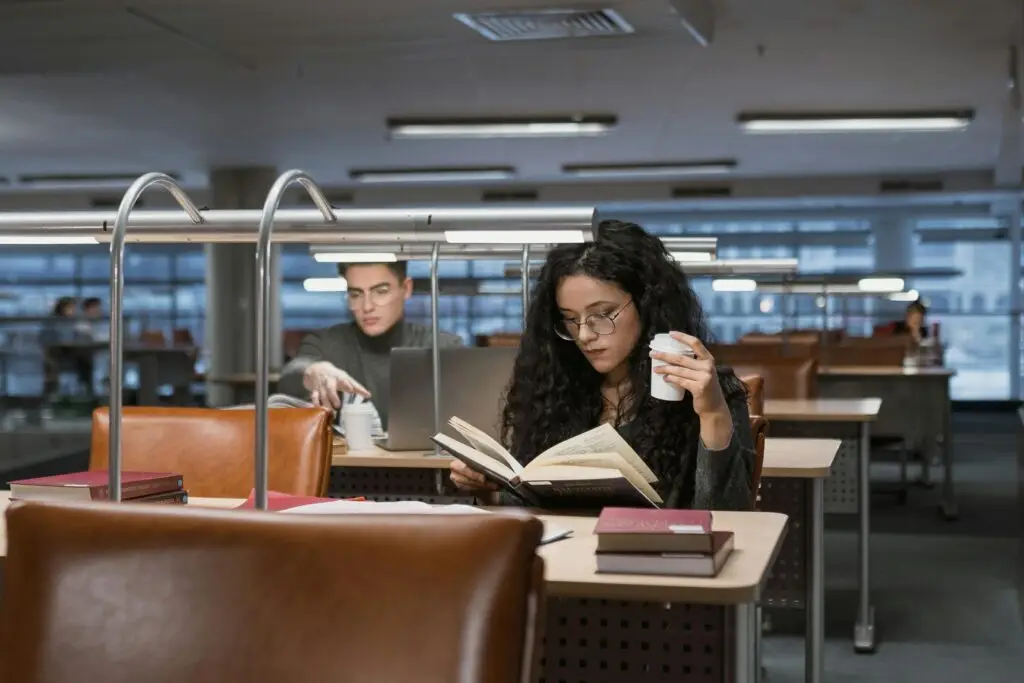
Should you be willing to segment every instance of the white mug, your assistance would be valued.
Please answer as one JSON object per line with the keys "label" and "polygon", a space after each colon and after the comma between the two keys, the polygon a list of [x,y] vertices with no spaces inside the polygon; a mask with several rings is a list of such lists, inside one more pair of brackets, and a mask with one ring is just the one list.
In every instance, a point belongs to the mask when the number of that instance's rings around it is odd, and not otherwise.
{"label": "white mug", "polygon": [[353,451],[367,450],[373,447],[374,410],[371,404],[365,403],[358,404],[346,404],[341,412],[345,434],[345,438],[348,450]]}

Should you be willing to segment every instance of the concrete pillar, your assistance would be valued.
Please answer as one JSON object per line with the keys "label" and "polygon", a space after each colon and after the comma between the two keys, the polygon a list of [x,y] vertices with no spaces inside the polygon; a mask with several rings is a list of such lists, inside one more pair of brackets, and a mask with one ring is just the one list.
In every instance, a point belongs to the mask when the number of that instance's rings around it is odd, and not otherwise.
{"label": "concrete pillar", "polygon": [[[255,243],[241,244],[210,244],[206,246],[206,347],[209,353],[208,376],[214,378],[255,372]],[[212,209],[261,209],[267,194],[277,175],[274,168],[244,168],[240,169],[216,169],[211,173]],[[271,337],[269,341],[271,371],[279,369],[283,363],[282,339],[280,246],[273,246],[271,254]],[[212,406],[230,405],[234,399],[231,387],[223,384],[207,383],[207,403]]]}
{"label": "concrete pillar", "polygon": [[[914,222],[910,219],[899,216],[878,216],[872,222],[872,229],[874,238],[875,270],[881,273],[890,273],[906,271],[913,268]],[[884,298],[874,298],[873,309],[877,319],[901,318],[907,304],[903,302],[891,302]]]}

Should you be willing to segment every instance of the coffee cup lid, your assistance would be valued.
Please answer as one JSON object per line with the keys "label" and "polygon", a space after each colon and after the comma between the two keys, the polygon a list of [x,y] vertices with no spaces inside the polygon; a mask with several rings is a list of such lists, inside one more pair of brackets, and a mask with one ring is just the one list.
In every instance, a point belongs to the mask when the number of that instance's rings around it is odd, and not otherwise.
{"label": "coffee cup lid", "polygon": [[693,349],[687,344],[671,337],[669,333],[658,333],[650,342],[649,347],[654,350],[678,353],[693,354]]}

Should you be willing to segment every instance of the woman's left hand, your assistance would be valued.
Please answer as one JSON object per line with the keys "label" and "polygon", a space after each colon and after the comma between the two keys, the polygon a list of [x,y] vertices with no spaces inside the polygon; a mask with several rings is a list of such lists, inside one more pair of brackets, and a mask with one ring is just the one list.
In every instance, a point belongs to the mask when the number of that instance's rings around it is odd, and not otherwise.
{"label": "woman's left hand", "polygon": [[694,352],[693,358],[687,355],[654,351],[650,353],[650,358],[662,360],[665,364],[655,368],[654,372],[663,375],[667,382],[687,390],[693,397],[693,407],[698,416],[707,417],[721,413],[728,413],[728,408],[719,382],[714,358],[700,340],[690,335],[680,332],[670,332],[672,338],[689,346]]}

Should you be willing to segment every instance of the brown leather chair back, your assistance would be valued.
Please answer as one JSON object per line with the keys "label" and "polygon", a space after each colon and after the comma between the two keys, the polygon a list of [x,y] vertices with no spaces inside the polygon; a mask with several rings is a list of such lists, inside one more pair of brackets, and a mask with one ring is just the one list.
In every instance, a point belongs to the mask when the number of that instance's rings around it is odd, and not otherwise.
{"label": "brown leather chair back", "polygon": [[752,415],[750,418],[750,423],[755,449],[755,458],[751,489],[754,497],[754,505],[756,506],[760,499],[759,492],[760,483],[763,467],[765,444],[769,424],[767,419],[758,415]]}
{"label": "brown leather chair back", "polygon": [[875,338],[859,339],[825,350],[822,365],[826,367],[840,367],[863,366],[877,367],[882,366],[898,367],[902,365],[909,346],[909,338],[903,339],[896,337],[881,337]]}
{"label": "brown leather chair back", "polygon": [[533,656],[537,616],[543,604],[543,561],[535,554],[543,532],[541,522],[522,513],[495,515],[357,515],[317,516],[155,505],[15,503],[8,514],[7,587],[0,610],[0,680],[22,683],[114,683],[210,681],[264,683],[368,680],[427,683],[523,683]]}
{"label": "brown leather chair back", "polygon": [[[172,472],[181,474],[189,494],[195,497],[247,497],[254,486],[255,412],[251,409],[226,410],[207,408],[124,407],[122,419],[122,468],[126,470]],[[330,412],[317,408],[273,408],[268,411],[269,489],[295,495],[326,496],[331,464],[332,436]],[[107,407],[94,410],[89,468],[93,470],[108,468],[109,414]]]}
{"label": "brown leather chair back", "polygon": [[757,364],[781,358],[817,358],[820,349],[817,341],[809,342],[788,342],[784,344],[777,337],[761,342],[730,344],[716,344],[708,347],[718,364],[734,366]]}
{"label": "brown leather chair back", "polygon": [[739,376],[760,375],[763,379],[763,395],[765,399],[812,399],[818,396],[818,364],[815,359],[804,357],[778,358],[766,359],[759,363],[748,363],[734,365],[733,370]]}
{"label": "brown leather chair back", "polygon": [[751,416],[764,415],[764,382],[761,375],[752,375],[742,376],[739,378],[746,388],[747,392],[748,411]]}

